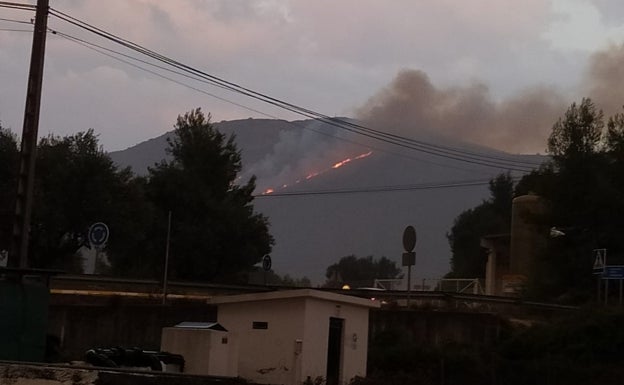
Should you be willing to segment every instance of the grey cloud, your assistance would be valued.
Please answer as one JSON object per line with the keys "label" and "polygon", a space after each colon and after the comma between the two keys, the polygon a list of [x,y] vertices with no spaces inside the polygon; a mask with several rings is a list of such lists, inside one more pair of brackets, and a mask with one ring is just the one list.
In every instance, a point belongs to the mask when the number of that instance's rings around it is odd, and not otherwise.
{"label": "grey cloud", "polygon": [[624,44],[612,45],[608,49],[595,53],[590,60],[584,83],[585,92],[596,102],[596,105],[604,111],[607,116],[622,111],[622,105],[624,105]]}
{"label": "grey cloud", "polygon": [[390,85],[369,100],[359,111],[359,118],[375,127],[410,137],[435,134],[439,134],[459,140],[463,140],[515,153],[528,153],[543,152],[550,129],[557,117],[566,108],[564,98],[555,90],[544,87],[536,87],[517,94],[500,102],[493,100],[485,84],[477,83],[462,87],[436,88],[423,71],[405,70],[400,72]]}

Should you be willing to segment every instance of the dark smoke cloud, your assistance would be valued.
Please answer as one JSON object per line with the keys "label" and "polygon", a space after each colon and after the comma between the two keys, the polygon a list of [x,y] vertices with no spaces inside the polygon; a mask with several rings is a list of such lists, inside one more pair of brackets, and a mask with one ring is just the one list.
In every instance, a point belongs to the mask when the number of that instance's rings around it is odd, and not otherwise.
{"label": "dark smoke cloud", "polygon": [[[592,55],[580,88],[573,96],[567,97],[553,87],[533,86],[502,100],[495,100],[484,83],[474,83],[469,85],[443,88],[436,87],[424,72],[416,70],[402,70],[387,87],[381,90],[357,111],[357,118],[370,127],[412,138],[436,140],[441,135],[460,141],[465,141],[513,153],[545,153],[547,139],[556,120],[564,115],[572,101],[580,101],[582,97],[590,96],[607,116],[621,111],[624,103],[624,45],[618,45]],[[279,187],[281,183],[289,183],[340,160],[345,156],[353,156],[360,148],[349,148],[348,144],[307,130],[294,130],[281,133],[279,140],[267,156],[247,171],[259,177],[258,192],[269,187]],[[321,128],[315,128],[336,135],[344,134],[329,127]],[[360,142],[365,143],[366,138],[356,138]],[[380,143],[371,143],[374,147]]]}
{"label": "dark smoke cloud", "polygon": [[624,103],[624,44],[620,45],[613,45],[606,50],[598,52],[591,57],[584,84],[586,94],[592,98],[598,107],[602,109],[607,116],[623,111],[622,106]]}
{"label": "dark smoke cloud", "polygon": [[359,119],[376,128],[410,137],[441,135],[455,139],[479,144],[514,153],[529,153],[544,152],[545,144],[551,128],[557,117],[565,111],[566,103],[563,97],[556,91],[545,87],[533,87],[500,102],[493,100],[486,85],[477,83],[462,87],[436,88],[424,72],[413,70],[405,70],[400,72],[390,85],[371,98],[358,112]]}

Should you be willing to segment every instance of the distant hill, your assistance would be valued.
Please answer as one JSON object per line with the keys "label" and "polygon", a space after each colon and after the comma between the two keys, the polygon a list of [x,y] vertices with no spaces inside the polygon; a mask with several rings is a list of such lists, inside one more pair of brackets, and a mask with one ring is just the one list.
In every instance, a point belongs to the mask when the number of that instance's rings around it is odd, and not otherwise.
{"label": "distant hill", "polygon": [[[289,130],[293,128],[291,123],[280,120],[258,119],[246,119],[248,120],[223,121],[215,124],[219,131],[228,135],[237,134],[236,140],[237,146],[241,150],[244,163],[255,163],[271,150],[272,143],[277,141],[280,133],[284,130]],[[110,153],[111,158],[119,165],[131,166],[134,172],[140,175],[147,174],[147,168],[164,159],[165,155],[164,150],[167,146],[167,138],[172,136],[173,130],[158,137],[147,140],[127,149]]]}
{"label": "distant hill", "polygon": [[[446,236],[458,214],[478,204],[489,196],[487,185],[451,187],[465,181],[486,181],[506,170],[470,163],[466,163],[389,145],[369,142],[353,143],[353,138],[335,128],[312,120],[292,122],[264,119],[249,119],[215,123],[216,128],[227,134],[234,134],[243,159],[243,181],[253,174],[257,176],[257,194],[272,188],[273,194],[258,196],[254,202],[256,209],[269,217],[276,244],[272,253],[274,271],[299,277],[306,275],[315,283],[323,282],[326,267],[347,255],[387,257],[400,264],[402,249],[401,240],[403,229],[412,224],[418,232],[417,262],[412,274],[418,279],[437,278],[448,272],[450,252]],[[145,174],[148,167],[164,158],[168,133],[122,151],[110,153],[113,160],[119,165],[132,167],[137,174]],[[538,156],[510,155],[491,149],[429,136],[427,141],[468,151],[518,161],[541,162],[545,158]],[[302,195],[279,196],[274,194],[296,192]],[[347,160],[339,167],[334,168],[338,163]],[[411,189],[401,191],[398,186]]]}

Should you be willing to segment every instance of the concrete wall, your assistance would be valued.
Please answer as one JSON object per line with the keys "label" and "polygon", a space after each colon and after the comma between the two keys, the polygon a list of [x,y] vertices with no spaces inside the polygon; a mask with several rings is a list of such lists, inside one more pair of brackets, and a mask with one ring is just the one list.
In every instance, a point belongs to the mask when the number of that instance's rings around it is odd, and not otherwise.
{"label": "concrete wall", "polygon": [[[309,290],[305,292],[295,291],[278,293],[240,296],[229,301],[225,296],[218,305],[218,322],[231,332],[233,342],[232,351],[237,351],[239,376],[258,383],[281,384],[302,384],[308,377],[313,380],[327,375],[328,346],[330,323],[330,318],[343,319],[339,376],[338,383],[345,384],[356,375],[362,376],[366,375],[366,365],[368,338],[368,309],[379,305],[368,300]],[[265,322],[266,329],[254,328],[254,322]]]}
{"label": "concrete wall", "polygon": [[[271,302],[270,306],[267,301],[226,304],[220,304],[218,311],[218,322],[230,331],[233,343],[231,347],[232,360],[236,360],[238,355],[238,375],[253,382],[276,384],[293,384],[300,364],[300,354],[296,354],[296,340],[304,340],[303,330],[304,322],[304,301],[297,299],[284,299]],[[253,322],[267,322],[267,329],[253,329]]]}
{"label": "concrete wall", "polygon": [[435,311],[401,310],[372,310],[371,315],[370,334],[372,338],[386,331],[400,331],[402,339],[406,342],[422,344],[424,346],[441,347],[448,343],[493,346],[498,340],[501,329],[501,318],[495,314],[470,312]]}
{"label": "concrete wall", "polygon": [[203,304],[170,306],[118,304],[114,302],[97,306],[81,305],[52,305],[49,310],[48,325],[48,333],[59,339],[61,356],[57,358],[64,361],[81,360],[86,350],[96,347],[110,347],[114,346],[133,347],[139,347],[145,349],[156,350],[160,349],[160,343],[162,328],[173,326],[184,321],[196,321],[201,322],[216,321],[216,307]]}
{"label": "concrete wall", "polygon": [[368,331],[369,309],[364,307],[345,304],[341,304],[315,299],[307,299],[305,311],[305,328],[302,371],[303,376],[299,378],[306,379],[309,375],[312,379],[320,375],[324,376],[327,370],[327,354],[330,317],[344,319],[341,359],[340,383],[348,383],[354,376],[366,376],[368,338]]}
{"label": "concrete wall", "polygon": [[161,343],[161,351],[182,355],[185,360],[184,373],[193,374],[237,377],[237,367],[229,366],[230,350],[230,344],[229,333],[223,331],[204,329],[182,328],[169,327],[163,329]]}
{"label": "concrete wall", "polygon": [[253,384],[234,378],[195,376],[168,373],[120,370],[106,370],[84,367],[79,368],[66,366],[18,364],[0,361],[0,384],[21,385],[148,385],[168,385],[172,384],[181,385],[253,385]]}

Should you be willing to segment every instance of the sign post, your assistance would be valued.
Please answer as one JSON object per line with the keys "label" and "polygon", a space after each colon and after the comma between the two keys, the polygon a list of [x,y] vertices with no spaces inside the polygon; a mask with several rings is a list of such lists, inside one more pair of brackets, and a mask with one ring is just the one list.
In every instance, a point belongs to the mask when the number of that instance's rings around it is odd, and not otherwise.
{"label": "sign post", "polygon": [[96,251],[94,265],[94,274],[97,270],[100,260],[100,252],[105,246],[108,240],[109,236],[109,228],[104,222],[98,222],[91,225],[88,231],[88,239],[91,246],[95,248]]}
{"label": "sign post", "polygon": [[263,256],[262,261],[262,265],[264,277],[264,284],[266,287],[267,283],[267,273],[271,270],[272,262],[270,255],[269,256],[268,254]]}
{"label": "sign post", "polygon": [[410,305],[411,281],[411,266],[415,265],[415,252],[413,251],[417,240],[416,232],[413,226],[407,226],[404,231],[403,236],[403,245],[404,251],[402,255],[402,266],[408,266],[407,296],[407,309]]}
{"label": "sign post", "polygon": [[172,212],[170,209],[168,212],[167,233],[166,238],[165,261],[163,283],[162,306],[166,305],[167,294],[168,278],[169,253],[170,251],[171,227]]}
{"label": "sign post", "polygon": [[607,249],[594,249],[593,252],[594,259],[593,270],[593,274],[597,276],[597,301],[600,302],[601,298],[601,287],[602,277],[605,269],[606,263],[606,259]]}

